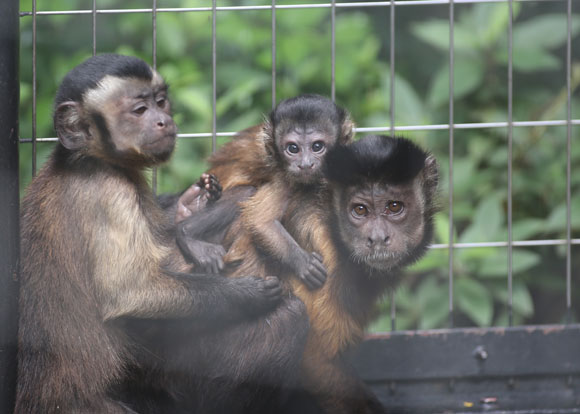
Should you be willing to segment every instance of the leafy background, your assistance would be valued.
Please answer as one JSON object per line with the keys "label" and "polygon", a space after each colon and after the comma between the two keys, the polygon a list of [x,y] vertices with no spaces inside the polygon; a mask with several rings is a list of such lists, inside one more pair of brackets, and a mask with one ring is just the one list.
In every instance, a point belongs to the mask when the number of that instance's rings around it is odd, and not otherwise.
{"label": "leafy background", "polygon": [[[395,113],[396,125],[448,124],[449,117],[449,5],[397,6],[396,13]],[[454,123],[507,122],[508,7],[506,3],[455,4]],[[217,132],[233,132],[260,122],[272,106],[271,75],[271,11],[220,11],[217,16]],[[513,57],[514,77],[514,121],[566,120],[566,1],[514,3]],[[453,172],[455,242],[507,241],[507,128],[455,129]],[[389,53],[389,7],[336,9],[336,100],[350,110],[359,127],[388,127],[390,106]],[[513,156],[513,240],[566,238],[566,126],[535,127],[514,127]],[[183,134],[212,131],[211,12],[157,13],[157,67],[170,84],[176,120]],[[331,95],[331,32],[330,9],[277,10],[277,100],[308,92]],[[507,248],[472,248],[453,251],[455,323],[459,326],[507,325]],[[55,137],[51,122],[52,98],[65,72],[92,54],[91,14],[70,16],[37,16],[37,137]],[[564,246],[513,248],[513,311],[515,324],[556,323],[566,319],[565,285],[566,251]],[[447,327],[449,301],[447,249],[435,249],[408,270],[405,281],[396,294],[397,329]],[[152,63],[152,24],[151,13],[97,14],[97,52],[131,53]],[[209,138],[183,138],[171,162],[158,171],[159,192],[179,191],[191,183],[206,167],[205,159],[212,150]],[[441,211],[436,220],[436,243],[448,243],[449,133],[445,130],[403,132],[437,155],[442,170]],[[32,137],[32,16],[21,17],[21,83],[20,134],[23,139]],[[572,127],[572,237],[580,237],[580,146],[577,140],[579,126]],[[572,119],[580,118],[578,86],[580,82],[580,10],[573,4]],[[38,0],[37,10],[92,10],[91,0]],[[580,251],[574,245],[572,259],[572,319],[578,319]],[[150,8],[152,1],[125,0],[98,0],[97,9]],[[31,180],[32,145],[21,144],[21,188]],[[158,7],[209,7],[212,1],[158,0]],[[390,329],[389,304],[386,300],[372,330]],[[270,4],[262,0],[218,1],[218,6]],[[54,144],[38,142],[37,160],[40,166]],[[21,11],[31,11],[31,0],[22,0]],[[287,0],[276,4],[306,3]]]}

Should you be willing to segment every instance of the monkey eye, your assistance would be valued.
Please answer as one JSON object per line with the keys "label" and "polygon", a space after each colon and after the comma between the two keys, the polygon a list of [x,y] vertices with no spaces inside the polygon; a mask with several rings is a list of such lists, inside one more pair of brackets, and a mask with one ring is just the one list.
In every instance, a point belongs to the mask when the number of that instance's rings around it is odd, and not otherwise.
{"label": "monkey eye", "polygon": [[157,106],[161,108],[164,108],[166,104],[166,99],[164,98],[159,98],[156,102]]}
{"label": "monkey eye", "polygon": [[368,210],[366,206],[362,205],[356,205],[352,210],[355,216],[362,217],[366,216],[368,214]]}
{"label": "monkey eye", "polygon": [[295,154],[299,152],[299,146],[293,143],[289,143],[286,148],[289,153]]}
{"label": "monkey eye", "polygon": [[387,214],[397,214],[403,211],[404,205],[402,202],[398,201],[389,201],[387,204]]}
{"label": "monkey eye", "polygon": [[325,146],[324,142],[322,141],[317,141],[312,144],[312,150],[316,153],[317,153],[323,150]]}
{"label": "monkey eye", "polygon": [[132,112],[138,115],[141,115],[147,111],[148,107],[144,105],[140,105],[142,106],[139,106],[135,109]]}

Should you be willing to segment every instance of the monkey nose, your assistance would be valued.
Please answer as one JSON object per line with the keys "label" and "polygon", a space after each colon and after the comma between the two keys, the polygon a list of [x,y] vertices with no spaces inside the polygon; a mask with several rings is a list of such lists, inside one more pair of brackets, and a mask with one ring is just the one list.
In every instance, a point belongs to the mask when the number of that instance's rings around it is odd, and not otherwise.
{"label": "monkey nose", "polygon": [[164,128],[166,124],[164,120],[160,120],[158,121],[157,122],[157,126],[160,128]]}
{"label": "monkey nose", "polygon": [[387,235],[379,235],[381,236],[376,236],[368,237],[367,242],[367,247],[371,248],[384,246],[388,246],[390,243],[390,237]]}

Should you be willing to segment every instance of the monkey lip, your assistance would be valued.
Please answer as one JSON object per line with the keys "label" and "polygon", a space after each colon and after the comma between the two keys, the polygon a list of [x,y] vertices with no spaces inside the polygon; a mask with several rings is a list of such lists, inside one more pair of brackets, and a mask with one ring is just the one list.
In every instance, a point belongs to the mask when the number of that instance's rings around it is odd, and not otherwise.
{"label": "monkey lip", "polygon": [[150,141],[144,144],[143,147],[147,149],[158,149],[165,148],[174,144],[176,139],[176,133],[169,133],[164,135],[157,137]]}

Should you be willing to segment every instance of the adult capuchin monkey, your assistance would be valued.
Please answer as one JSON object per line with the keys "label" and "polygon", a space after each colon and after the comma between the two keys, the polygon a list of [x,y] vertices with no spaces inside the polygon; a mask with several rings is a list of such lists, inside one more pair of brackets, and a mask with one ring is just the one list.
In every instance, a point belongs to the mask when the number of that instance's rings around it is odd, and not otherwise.
{"label": "adult capuchin monkey", "polygon": [[[226,191],[224,202],[231,204],[231,211],[238,211],[238,201],[241,206],[241,224],[251,235],[255,243],[264,253],[297,277],[310,289],[320,288],[325,281],[327,273],[321,257],[317,252],[304,250],[292,237],[280,222],[291,199],[309,199],[316,196],[324,184],[321,167],[328,150],[337,145],[344,145],[352,139],[354,125],[347,111],[323,96],[307,94],[285,100],[279,103],[263,123],[240,132],[233,140],[222,147],[210,158],[210,173],[217,176]],[[208,271],[216,271],[223,268],[223,256],[225,252],[221,245],[221,239],[235,215],[228,217],[218,215],[219,220],[188,219],[177,226],[177,242],[186,256],[196,264],[203,260]],[[215,231],[215,227],[206,224],[218,222],[221,227],[221,233]],[[204,240],[194,240],[191,234],[201,234]],[[208,234],[212,235],[212,243],[208,243]]]}
{"label": "adult capuchin monkey", "polygon": [[[373,315],[376,302],[385,291],[395,287],[400,277],[400,269],[422,256],[431,240],[438,176],[436,160],[407,139],[382,136],[367,136],[352,144],[335,146],[326,156],[324,172],[326,184],[308,198],[299,192],[289,192],[280,222],[299,246],[305,250],[319,252],[330,277],[320,289],[311,290],[293,276],[292,270],[281,267],[274,258],[269,257],[242,224],[243,217],[233,223],[225,237],[224,244],[230,247],[224,259],[226,272],[231,278],[250,273],[263,275],[276,274],[284,281],[289,298],[299,298],[306,306],[310,327],[306,347],[301,361],[288,367],[287,376],[300,375],[302,390],[285,399],[275,401],[278,405],[268,405],[261,410],[231,411],[254,413],[289,412],[299,414],[322,411],[329,414],[384,413],[384,407],[353,372],[343,358],[344,351],[362,339],[364,330]],[[253,347],[262,332],[247,330],[239,333],[233,353],[238,349],[254,349],[254,354],[272,349],[282,352],[297,344],[275,339],[266,348]],[[278,314],[268,314],[268,324],[280,328],[288,322],[280,318],[285,312],[280,306]],[[227,410],[209,410],[202,405],[199,412],[228,414]],[[175,345],[188,349],[186,340]],[[218,348],[228,348],[227,343],[219,342]],[[198,240],[202,235],[193,233],[189,236]],[[229,394],[230,399],[237,399],[239,394]],[[277,206],[265,204],[265,211]],[[187,394],[187,389],[178,389],[180,394]],[[197,389],[188,389],[194,395]],[[229,399],[222,394],[222,401]]]}
{"label": "adult capuchin monkey", "polygon": [[22,255],[17,397],[15,413],[129,413],[134,411],[112,397],[116,386],[125,378],[127,367],[136,363],[134,345],[124,328],[124,319],[187,318],[187,323],[195,326],[222,325],[243,320],[271,309],[280,301],[281,289],[276,278],[243,277],[237,280],[204,274],[190,274],[190,266],[184,262],[168,231],[172,223],[156,202],[146,180],[145,170],[168,160],[175,145],[176,128],[172,119],[166,85],[160,75],[140,59],[118,55],[101,55],[89,59],[69,72],[60,86],[55,101],[54,124],[59,141],[49,159],[30,185],[23,200],[21,235]]}

